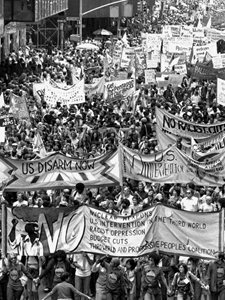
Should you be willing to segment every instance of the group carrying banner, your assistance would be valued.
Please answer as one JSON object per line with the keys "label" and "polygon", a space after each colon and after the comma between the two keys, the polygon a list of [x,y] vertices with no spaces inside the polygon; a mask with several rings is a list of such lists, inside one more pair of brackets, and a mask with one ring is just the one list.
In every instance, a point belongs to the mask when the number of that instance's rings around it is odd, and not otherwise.
{"label": "group carrying banner", "polygon": [[197,185],[210,186],[221,186],[224,184],[225,172],[225,155],[224,151],[207,153],[204,155],[200,155],[196,157],[192,157],[186,154],[177,148],[175,144],[166,149],[149,155],[143,155],[123,145],[120,145],[120,155],[121,159],[120,163],[122,176],[135,180],[154,183],[173,183],[175,182],[185,184],[192,182]]}
{"label": "group carrying banner", "polygon": [[44,98],[47,103],[52,106],[56,105],[57,102],[59,102],[63,105],[67,105],[84,103],[85,101],[84,83],[84,79],[82,79],[75,84],[71,86],[64,88],[56,87],[50,84],[51,83],[46,83],[45,92]]}
{"label": "group carrying banner", "polygon": [[69,253],[85,252],[123,257],[135,257],[148,254],[154,252],[179,255],[192,256],[209,259],[214,259],[219,252],[223,250],[223,240],[224,220],[223,211],[212,213],[195,213],[184,211],[169,207],[158,205],[142,211],[130,216],[123,217],[90,207],[86,206],[79,207],[76,211],[70,207],[53,209],[51,208],[7,208],[7,229],[4,237],[7,241],[7,253],[13,252],[17,251],[22,256],[37,255],[37,253],[31,253],[31,246],[23,241],[30,237],[28,236],[36,233],[29,230],[35,222],[38,224],[39,230],[37,237],[39,240],[38,246],[39,256],[53,253],[57,250],[62,249]]}
{"label": "group carrying banner", "polygon": [[182,137],[186,137],[191,138],[191,137],[199,139],[205,138],[221,132],[225,129],[225,122],[218,123],[214,124],[198,124],[190,122],[171,114],[165,110],[160,109],[156,107],[156,115],[157,123],[161,129]]}
{"label": "group carrying banner", "polygon": [[110,152],[97,157],[91,157],[88,159],[76,159],[57,153],[41,159],[31,161],[21,160],[16,160],[8,158],[1,158],[0,178],[4,180],[13,170],[13,176],[5,189],[7,191],[19,191],[45,189],[62,189],[66,187],[74,188],[77,182],[83,182],[86,187],[113,186],[119,184],[118,156],[118,152]]}

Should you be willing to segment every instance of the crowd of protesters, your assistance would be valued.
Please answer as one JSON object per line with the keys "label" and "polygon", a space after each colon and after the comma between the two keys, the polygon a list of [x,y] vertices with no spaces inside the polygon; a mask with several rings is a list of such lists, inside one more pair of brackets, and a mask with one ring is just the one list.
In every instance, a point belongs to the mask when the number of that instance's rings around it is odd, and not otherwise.
{"label": "crowd of protesters", "polygon": [[[0,155],[14,159],[30,160],[39,158],[33,147],[35,136],[39,133],[48,152],[59,152],[67,156],[80,159],[98,156],[109,151],[117,150],[119,141],[143,155],[155,153],[159,150],[155,127],[155,108],[160,107],[175,115],[196,123],[212,124],[225,120],[225,107],[216,103],[216,82],[207,80],[197,81],[184,76],[181,84],[177,87],[168,84],[167,90],[162,90],[155,84],[144,86],[144,74],[139,75],[136,81],[139,95],[135,108],[127,106],[124,102],[113,104],[106,103],[101,94],[86,97],[86,103],[68,106],[58,103],[52,108],[44,101],[44,96],[39,99],[33,95],[33,84],[50,79],[63,86],[72,84],[72,67],[79,69],[79,76],[85,76],[85,83],[93,83],[104,75],[104,58],[106,53],[110,53],[111,47],[123,42],[120,39],[102,43],[99,50],[91,51],[77,50],[73,44],[68,41],[64,50],[27,48],[26,51],[13,52],[0,64],[0,91],[4,96],[5,105],[0,108],[0,116],[10,115],[10,101],[11,93],[20,96],[25,92],[30,116],[30,122],[19,120],[12,124],[6,125],[6,141],[0,145]],[[225,295],[225,261],[222,253],[215,262],[208,264],[198,259],[190,258],[184,263],[179,257],[158,254],[135,259],[123,259],[97,256],[87,253],[68,255],[61,249],[51,256],[38,261],[29,261],[27,268],[12,255],[7,258],[0,283],[0,299],[19,300],[21,296],[37,300],[40,281],[45,285],[45,292],[53,291],[43,299],[72,299],[76,293],[76,298],[94,296],[96,300],[126,299],[163,300],[175,294],[178,300],[192,299],[199,300],[218,299],[223,300]],[[119,216],[128,216],[158,203],[193,212],[212,212],[221,210],[225,196],[225,185],[221,187],[212,187],[196,186],[192,183],[186,184],[153,184],[149,182],[142,182],[124,178],[123,187],[88,188],[82,183],[77,183],[74,189],[50,190],[40,190],[32,192],[4,193],[3,196],[10,206],[17,207],[25,206],[37,208],[48,207],[78,207],[82,205],[90,205]],[[163,12],[160,23],[156,15],[151,21],[141,22],[143,15],[136,16],[129,22],[126,30],[129,44],[133,46],[141,45],[141,32],[160,32],[162,24],[187,24],[187,18],[183,15],[198,10],[198,1],[183,1],[179,4],[180,14],[174,14],[168,9]],[[23,272],[30,280],[25,294],[20,281]],[[223,2],[215,1],[218,7],[222,7]],[[110,70],[112,77],[119,70]]]}

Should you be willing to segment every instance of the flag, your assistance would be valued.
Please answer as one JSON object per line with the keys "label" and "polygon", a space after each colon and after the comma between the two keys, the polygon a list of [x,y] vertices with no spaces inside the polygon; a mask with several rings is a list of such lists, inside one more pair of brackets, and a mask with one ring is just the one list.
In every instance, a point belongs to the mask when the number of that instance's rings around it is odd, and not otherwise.
{"label": "flag", "polygon": [[213,67],[213,63],[212,59],[213,57],[209,54],[211,53],[206,52],[203,60],[203,64],[204,64],[210,67]]}
{"label": "flag", "polygon": [[180,57],[181,56],[179,56],[175,58],[171,61],[169,66],[172,68],[174,66],[178,64]]}
{"label": "flag", "polygon": [[41,158],[43,158],[49,155],[46,150],[41,137],[39,133],[37,133],[36,137],[34,139],[33,147],[33,151],[37,153]]}
{"label": "flag", "polygon": [[206,28],[211,28],[212,23],[211,16],[210,17],[206,25]]}
{"label": "flag", "polygon": [[0,108],[4,107],[5,105],[3,91],[0,96]]}
{"label": "flag", "polygon": [[198,19],[197,28],[202,28],[202,24],[200,18]]}
{"label": "flag", "polygon": [[125,32],[122,38],[122,41],[125,47],[129,47],[129,45],[127,37],[127,33]]}

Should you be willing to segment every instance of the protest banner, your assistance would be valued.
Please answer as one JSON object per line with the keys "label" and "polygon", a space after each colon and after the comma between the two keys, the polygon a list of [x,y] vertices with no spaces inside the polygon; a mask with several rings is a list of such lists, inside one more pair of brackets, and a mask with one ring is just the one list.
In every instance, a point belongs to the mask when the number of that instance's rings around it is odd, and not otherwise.
{"label": "protest banner", "polygon": [[120,154],[121,160],[120,164],[122,167],[122,176],[135,180],[161,184],[166,183],[171,183],[178,182],[176,183],[186,184],[193,181],[196,185],[213,186],[221,186],[224,184],[225,172],[225,154],[223,150],[216,154],[212,153],[207,154],[197,159],[194,159],[180,150],[174,145],[162,151],[147,155],[143,155],[124,146],[120,145]]}
{"label": "protest banner", "polygon": [[57,105],[55,104],[60,101],[61,105],[67,105],[84,103],[85,101],[84,82],[84,78],[77,83],[77,84],[70,86],[67,87],[69,88],[62,88],[53,86],[49,83],[50,84],[46,84],[45,94],[44,98],[47,103],[52,106]]}
{"label": "protest banner", "polygon": [[225,32],[223,31],[218,30],[213,28],[207,28],[206,31],[206,35],[209,41],[214,42],[216,42],[222,39],[223,40],[225,40]]}
{"label": "protest banner", "polygon": [[182,75],[178,74],[171,74],[169,75],[168,84],[170,84],[175,88],[182,83],[183,77]]}
{"label": "protest banner", "polygon": [[175,65],[174,68],[175,72],[179,74],[184,74],[182,75],[187,74],[187,71],[186,64],[178,64],[180,65]]}
{"label": "protest banner", "polygon": [[207,52],[212,56],[216,56],[217,54],[217,44],[215,43],[208,43],[210,44],[199,46],[193,46],[193,62],[197,62],[195,61],[202,62],[204,58],[204,57]]}
{"label": "protest banner", "polygon": [[215,134],[220,133],[225,130],[225,122],[218,123],[214,124],[199,124],[190,122],[169,113],[165,110],[156,107],[156,117],[157,123],[159,126],[161,128],[176,135],[183,137],[202,139],[208,137],[210,137]]}
{"label": "protest banner", "polygon": [[[7,253],[16,252],[21,255],[29,255],[29,248],[24,249],[23,241],[22,237],[29,236],[25,229],[25,225],[31,223],[38,223],[40,229],[39,236],[39,243],[44,255],[63,249],[68,253],[88,252],[88,253],[109,255],[113,257],[136,257],[156,252],[163,254],[194,256],[199,258],[214,259],[223,248],[223,234],[224,226],[223,211],[212,213],[195,213],[179,210],[174,208],[161,205],[156,205],[133,215],[124,217],[113,215],[101,210],[87,206],[80,207],[76,210],[70,207],[64,208],[57,208],[53,210],[49,208],[42,209],[38,208],[22,208],[16,207],[12,209],[7,208],[7,230],[3,238],[6,239],[7,249]],[[10,234],[12,230],[15,230],[15,235]],[[12,229],[12,223],[16,223],[16,226]]]}
{"label": "protest banner", "polygon": [[127,80],[113,81],[105,83],[104,87],[105,87],[104,95],[104,99],[105,99],[110,102],[120,100],[124,98],[130,98],[134,92],[134,80],[130,79],[132,80]]}
{"label": "protest banner", "polygon": [[104,91],[105,78],[104,76],[100,78],[96,83],[90,84],[85,84],[85,94],[89,97],[90,97],[95,94],[102,94]]}
{"label": "protest banner", "polygon": [[214,68],[206,65],[202,63],[196,63],[193,67],[189,68],[190,65],[187,65],[188,71],[189,72],[190,72],[192,78],[196,79],[215,80],[218,78],[216,77],[224,78],[225,76],[225,68],[217,69]]}
{"label": "protest banner", "polygon": [[20,96],[18,96],[12,93],[11,96],[10,103],[13,116],[15,119],[22,120],[30,121],[30,117],[26,102],[25,96],[24,95]]}
{"label": "protest banner", "polygon": [[225,106],[225,80],[218,78],[217,79],[217,103],[222,105]]}
{"label": "protest banner", "polygon": [[90,159],[77,159],[62,155],[57,153],[42,159],[28,161],[18,160],[7,158],[8,159],[1,158],[1,162],[5,165],[4,170],[14,170],[14,177],[10,184],[9,183],[5,190],[12,191],[37,190],[38,189],[62,189],[66,187],[73,188],[77,182],[83,182],[87,187],[110,186],[117,185],[119,181],[118,160],[118,155],[116,151],[115,153],[110,153],[104,154],[98,157],[92,157],[90,153]]}
{"label": "protest banner", "polygon": [[156,74],[154,69],[149,69],[145,70],[145,83],[148,84],[155,83],[155,74]]}

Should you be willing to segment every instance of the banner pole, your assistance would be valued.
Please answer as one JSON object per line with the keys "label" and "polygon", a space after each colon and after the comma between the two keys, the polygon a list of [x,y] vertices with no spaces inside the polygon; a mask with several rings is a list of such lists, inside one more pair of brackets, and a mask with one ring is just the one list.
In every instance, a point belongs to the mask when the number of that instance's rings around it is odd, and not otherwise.
{"label": "banner pole", "polygon": [[1,196],[1,207],[2,213],[1,218],[2,216],[1,224],[2,244],[2,257],[6,257],[7,253],[7,228],[6,224],[7,216],[7,209],[6,202],[3,196],[3,194],[4,190],[3,189]]}
{"label": "banner pole", "polygon": [[[118,153],[119,159],[119,178],[121,190],[121,198],[123,198],[123,173],[122,162],[123,164],[122,156],[121,141],[119,141]],[[119,132],[119,137],[120,135],[120,130]]]}

